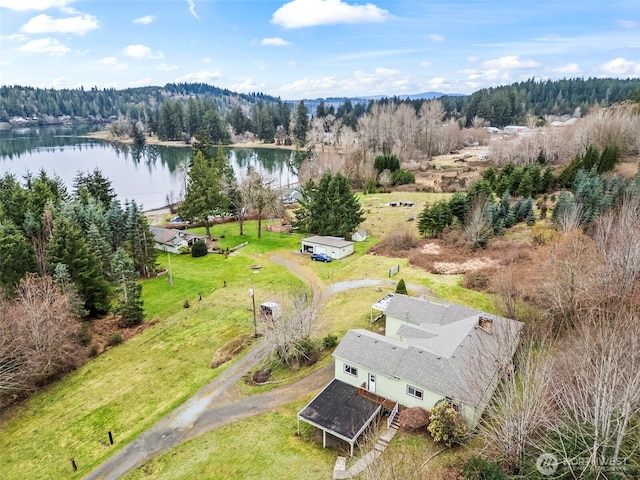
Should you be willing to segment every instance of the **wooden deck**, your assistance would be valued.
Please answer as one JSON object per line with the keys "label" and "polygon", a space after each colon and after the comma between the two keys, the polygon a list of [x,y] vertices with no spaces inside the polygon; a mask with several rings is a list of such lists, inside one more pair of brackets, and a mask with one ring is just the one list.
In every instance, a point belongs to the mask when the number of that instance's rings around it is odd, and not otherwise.
{"label": "wooden deck", "polygon": [[367,399],[377,403],[387,410],[391,410],[395,407],[396,402],[376,394],[368,391],[363,383],[358,389],[358,392],[360,396]]}

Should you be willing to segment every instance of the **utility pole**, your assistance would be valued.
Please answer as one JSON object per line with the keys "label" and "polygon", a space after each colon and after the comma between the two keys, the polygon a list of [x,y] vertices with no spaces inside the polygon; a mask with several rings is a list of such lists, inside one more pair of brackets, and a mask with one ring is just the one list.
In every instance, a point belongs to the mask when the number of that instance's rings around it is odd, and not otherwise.
{"label": "utility pole", "polygon": [[254,333],[254,338],[258,338],[257,329],[256,310],[254,289],[250,287],[249,293],[252,299],[253,309],[253,313]]}

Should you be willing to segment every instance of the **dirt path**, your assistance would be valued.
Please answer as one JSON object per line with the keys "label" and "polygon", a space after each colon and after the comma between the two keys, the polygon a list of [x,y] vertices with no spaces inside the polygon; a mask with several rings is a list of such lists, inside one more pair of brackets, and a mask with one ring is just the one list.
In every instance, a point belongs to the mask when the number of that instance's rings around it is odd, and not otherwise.
{"label": "dirt path", "polygon": [[[333,364],[328,365],[294,383],[263,393],[244,398],[239,398],[227,394],[241,379],[246,374],[262,362],[269,353],[269,348],[261,342],[252,350],[222,373],[193,396],[122,449],[85,477],[86,480],[115,480],[173,447],[209,431],[245,418],[270,411],[279,406],[295,400],[327,384],[333,377]],[[307,267],[283,256],[273,255],[271,261],[286,268],[311,287],[314,297],[319,298],[319,304],[314,307],[319,308],[334,294],[355,288],[387,285],[396,285],[395,281],[369,279],[342,282],[327,286]],[[434,294],[428,288],[417,285],[408,285],[412,290],[427,294]]]}

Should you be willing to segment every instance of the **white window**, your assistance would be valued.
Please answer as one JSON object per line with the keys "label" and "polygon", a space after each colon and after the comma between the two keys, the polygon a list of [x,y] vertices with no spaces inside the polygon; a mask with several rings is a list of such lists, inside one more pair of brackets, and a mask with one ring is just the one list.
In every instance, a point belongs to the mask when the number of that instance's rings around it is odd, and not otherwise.
{"label": "white window", "polygon": [[408,385],[407,386],[407,394],[410,396],[417,398],[421,400],[423,399],[423,391],[412,386]]}
{"label": "white window", "polygon": [[344,364],[344,372],[350,375],[355,376],[357,377],[358,373],[357,368],[346,364]]}

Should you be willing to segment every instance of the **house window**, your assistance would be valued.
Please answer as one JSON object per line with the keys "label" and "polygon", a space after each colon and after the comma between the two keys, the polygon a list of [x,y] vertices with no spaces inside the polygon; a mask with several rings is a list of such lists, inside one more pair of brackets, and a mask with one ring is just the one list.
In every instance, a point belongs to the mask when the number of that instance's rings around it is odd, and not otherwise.
{"label": "house window", "polygon": [[408,385],[407,386],[407,394],[410,396],[417,398],[421,400],[423,399],[423,391],[412,386]]}
{"label": "house window", "polygon": [[346,364],[344,364],[344,372],[350,375],[355,376],[357,377],[358,373],[357,368]]}

